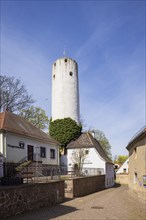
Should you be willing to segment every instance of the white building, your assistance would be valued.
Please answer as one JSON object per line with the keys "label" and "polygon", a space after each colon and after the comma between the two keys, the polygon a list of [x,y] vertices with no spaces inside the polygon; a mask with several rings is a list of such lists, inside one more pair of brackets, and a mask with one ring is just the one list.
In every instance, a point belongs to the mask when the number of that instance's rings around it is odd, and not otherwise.
{"label": "white building", "polygon": [[25,161],[34,161],[39,160],[44,164],[50,165],[53,166],[59,165],[59,146],[58,142],[53,139],[45,133],[37,128],[25,119],[19,116],[9,112],[2,112],[4,113],[0,113],[0,154],[2,154],[5,163],[11,163],[9,162],[17,163]]}
{"label": "white building", "polygon": [[124,174],[129,172],[129,158],[127,158],[127,159],[120,167],[117,171],[116,173],[119,174]]}
{"label": "white building", "polygon": [[78,123],[80,122],[79,115],[80,115],[79,110],[79,96],[78,75],[78,67],[77,63],[73,59],[65,57],[64,57],[55,61],[52,68],[52,120],[68,118],[69,117],[74,120]]}
{"label": "white building", "polygon": [[86,132],[88,133],[82,133],[80,137],[68,144],[67,149],[67,163],[68,171],[70,171],[74,170],[75,161],[73,157],[74,157],[74,155],[75,151],[82,150],[84,150],[84,154],[86,154],[87,155],[85,160],[83,164],[83,173],[86,175],[90,174],[91,175],[105,175],[105,187],[108,188],[113,186],[114,184],[114,168],[113,164],[111,160],[107,155],[97,140],[93,138],[93,137],[90,133]]}

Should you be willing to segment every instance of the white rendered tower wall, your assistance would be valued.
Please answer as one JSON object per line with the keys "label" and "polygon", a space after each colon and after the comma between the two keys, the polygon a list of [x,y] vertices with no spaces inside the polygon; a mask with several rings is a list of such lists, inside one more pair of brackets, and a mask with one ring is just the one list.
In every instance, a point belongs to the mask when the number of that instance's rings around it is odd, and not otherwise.
{"label": "white rendered tower wall", "polygon": [[76,121],[78,123],[80,122],[79,117],[79,96],[78,75],[78,66],[76,62],[70,58],[65,57],[57,60],[56,61],[53,65],[52,70],[52,120],[61,119],[69,117]]}

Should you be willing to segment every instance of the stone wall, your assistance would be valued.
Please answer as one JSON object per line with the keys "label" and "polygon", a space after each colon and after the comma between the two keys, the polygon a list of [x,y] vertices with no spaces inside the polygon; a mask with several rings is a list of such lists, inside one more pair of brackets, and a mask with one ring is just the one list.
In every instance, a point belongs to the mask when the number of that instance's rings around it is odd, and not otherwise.
{"label": "stone wall", "polygon": [[127,174],[116,174],[116,183],[123,184],[124,184],[128,185],[129,181],[129,175]]}
{"label": "stone wall", "polygon": [[140,139],[132,143],[129,152],[129,189],[134,192],[140,197],[144,197],[142,198],[146,200],[146,184],[144,180],[144,179],[146,176],[146,136],[144,132],[143,135],[142,139]]}
{"label": "stone wall", "polygon": [[101,175],[99,176],[95,176],[83,177],[71,179],[65,180],[65,185],[66,187],[65,192],[65,196],[71,198],[84,196],[101,190],[105,189],[105,175]]}
{"label": "stone wall", "polygon": [[17,214],[22,212],[41,207],[54,205],[55,204],[63,202],[64,198],[64,181],[53,181],[55,182],[44,183],[40,183],[24,185],[15,186],[7,187],[0,187],[0,219],[4,217],[5,217]]}

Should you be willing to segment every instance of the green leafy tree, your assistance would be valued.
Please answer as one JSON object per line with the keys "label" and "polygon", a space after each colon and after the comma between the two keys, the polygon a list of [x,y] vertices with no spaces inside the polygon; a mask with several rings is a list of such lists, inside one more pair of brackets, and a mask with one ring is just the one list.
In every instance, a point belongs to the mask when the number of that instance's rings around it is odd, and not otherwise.
{"label": "green leafy tree", "polygon": [[13,77],[2,75],[4,76],[0,75],[0,112],[6,111],[14,112],[16,113],[20,111],[20,109],[25,109],[30,107],[34,102],[31,95],[28,95],[27,89],[26,89],[24,85],[21,81],[20,79],[16,79],[12,76]]}
{"label": "green leafy tree", "polygon": [[120,165],[121,165],[127,160],[128,156],[126,155],[116,155],[114,158],[114,163]]}
{"label": "green leafy tree", "polygon": [[30,108],[26,110],[26,109],[23,110],[18,114],[23,117],[29,121],[38,128],[42,130],[48,129],[46,130],[48,130],[49,121],[48,117],[43,109],[38,107],[31,106]]}
{"label": "green leafy tree", "polygon": [[112,158],[111,150],[111,146],[108,140],[103,132],[97,129],[98,130],[92,130],[93,133],[94,131],[94,137],[100,144],[106,153],[107,153],[108,157]]}
{"label": "green leafy tree", "polygon": [[77,124],[75,121],[70,118],[63,118],[65,119],[61,119],[53,120],[55,121],[50,120],[49,130],[49,134],[55,139],[59,142],[60,142],[63,147],[66,147],[68,143],[72,140],[74,140],[81,134],[82,126]]}

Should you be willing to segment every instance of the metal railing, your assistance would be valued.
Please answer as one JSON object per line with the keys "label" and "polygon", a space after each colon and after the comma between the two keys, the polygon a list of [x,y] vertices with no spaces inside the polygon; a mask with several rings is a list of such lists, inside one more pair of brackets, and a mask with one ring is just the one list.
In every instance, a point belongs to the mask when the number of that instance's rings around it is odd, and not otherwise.
{"label": "metal railing", "polygon": [[82,174],[85,176],[89,176],[102,175],[104,174],[104,169],[102,168],[83,168],[82,170]]}
{"label": "metal railing", "polygon": [[57,166],[45,165],[41,163],[36,162],[32,162],[27,166],[23,168],[20,172],[16,172],[15,167],[16,169],[16,164],[12,164],[12,163],[3,165],[5,169],[4,176],[6,178],[11,178],[9,177],[16,178],[14,177],[23,179],[23,183],[34,183],[47,182],[57,180],[64,179],[69,177],[72,178],[82,176],[87,176],[102,175],[104,174],[104,170],[103,169],[89,168],[83,168],[81,172],[77,172],[74,170],[68,171],[66,166]]}
{"label": "metal railing", "polygon": [[26,156],[24,157],[16,163],[20,164],[23,163],[23,162],[28,160],[28,156]]}

